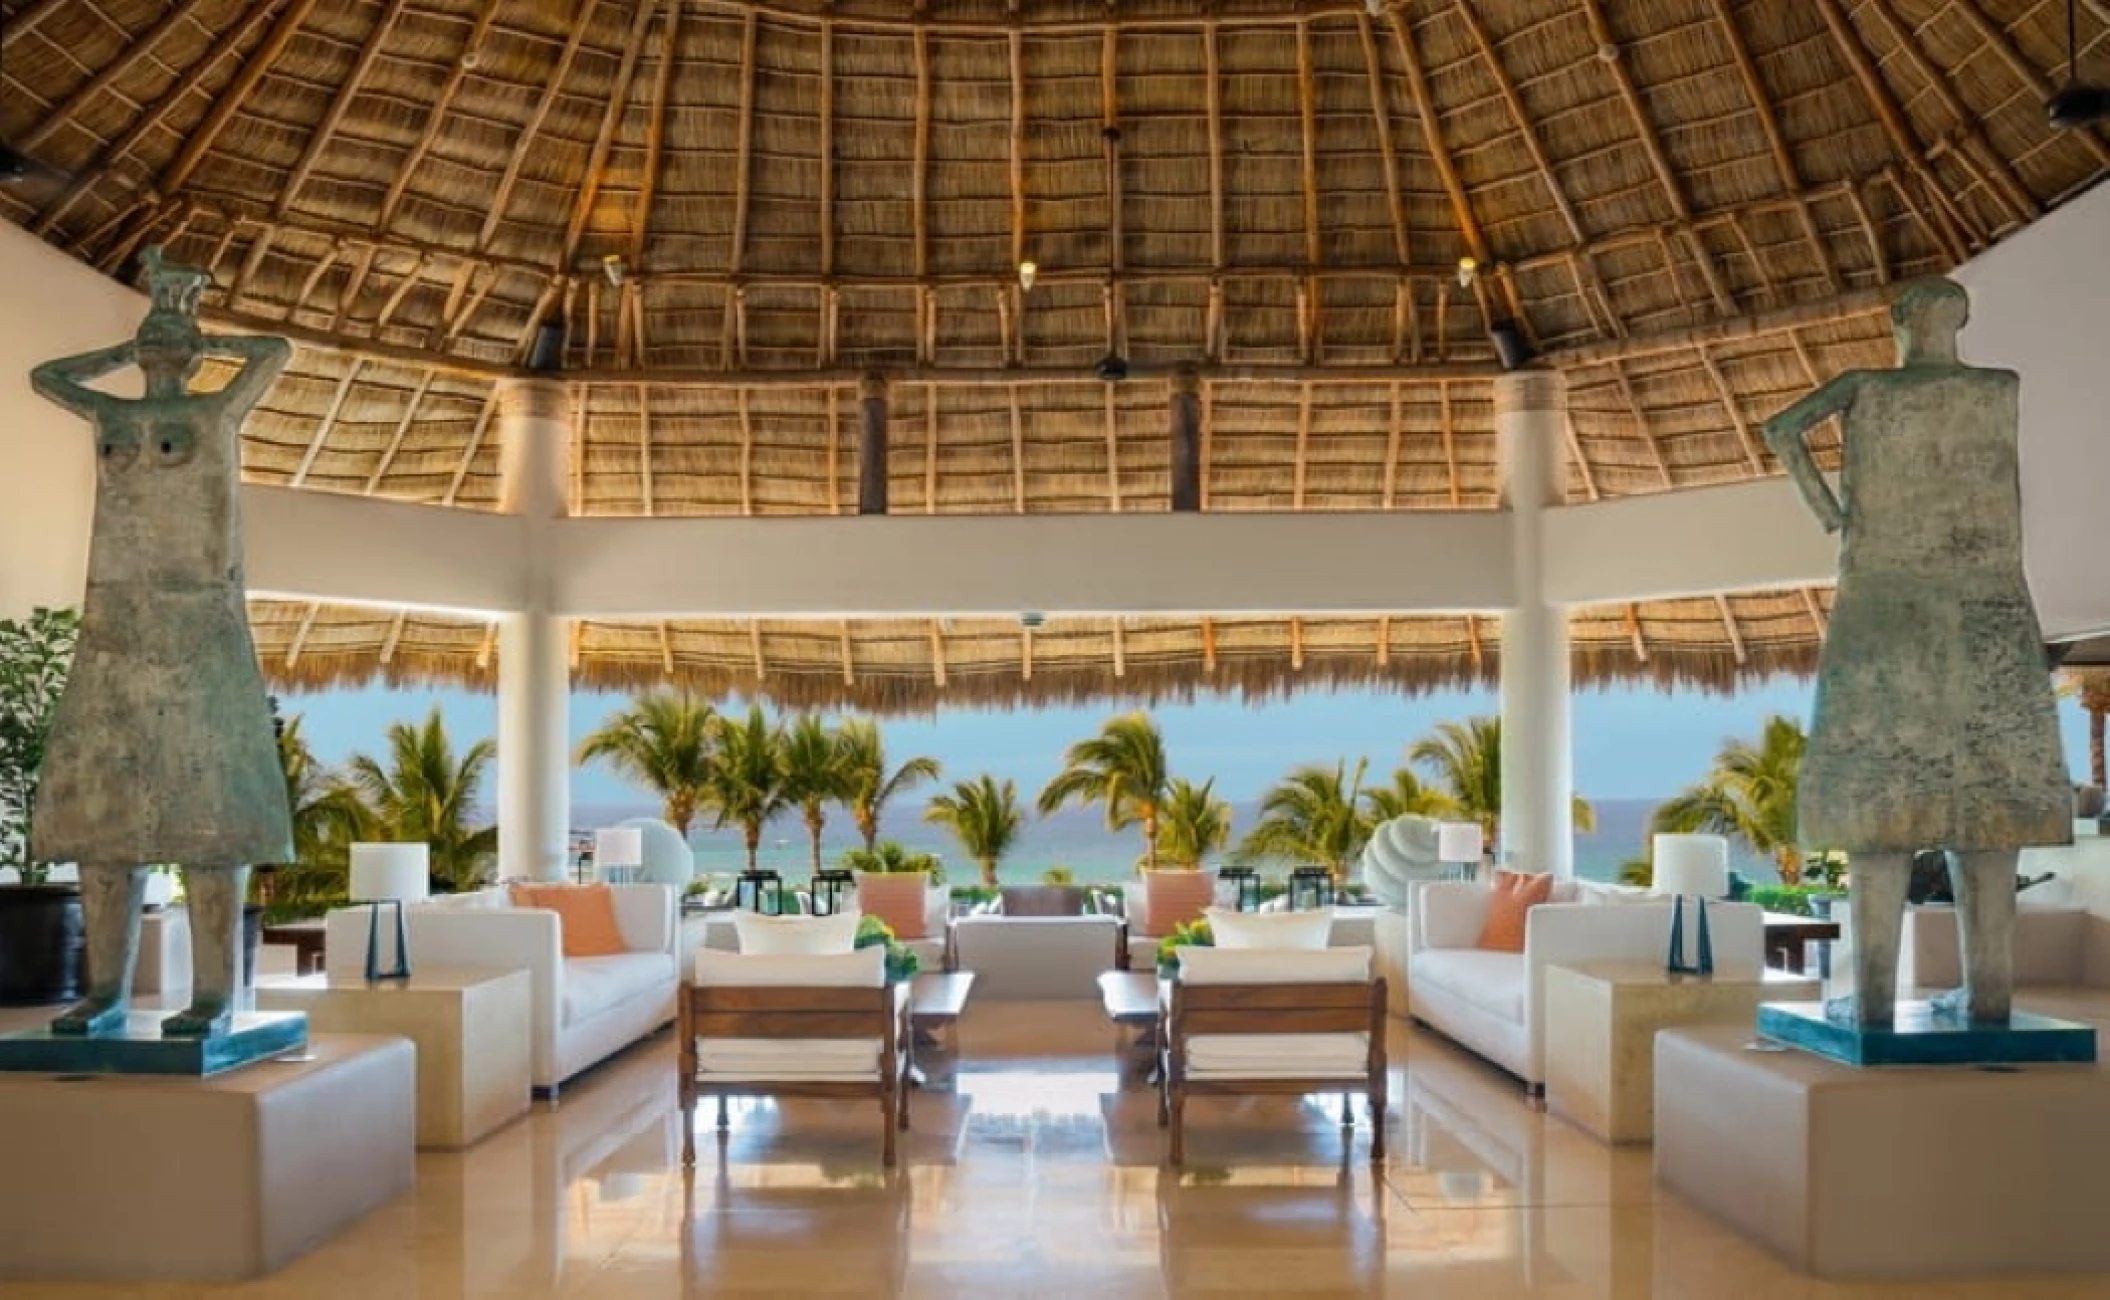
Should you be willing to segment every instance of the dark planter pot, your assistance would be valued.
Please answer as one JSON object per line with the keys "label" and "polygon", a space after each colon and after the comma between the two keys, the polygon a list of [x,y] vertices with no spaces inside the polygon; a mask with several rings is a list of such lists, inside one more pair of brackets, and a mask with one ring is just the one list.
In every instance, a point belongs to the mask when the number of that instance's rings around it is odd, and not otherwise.
{"label": "dark planter pot", "polygon": [[80,893],[76,885],[0,886],[0,1005],[42,1005],[69,1002],[80,998],[83,983],[85,939]]}

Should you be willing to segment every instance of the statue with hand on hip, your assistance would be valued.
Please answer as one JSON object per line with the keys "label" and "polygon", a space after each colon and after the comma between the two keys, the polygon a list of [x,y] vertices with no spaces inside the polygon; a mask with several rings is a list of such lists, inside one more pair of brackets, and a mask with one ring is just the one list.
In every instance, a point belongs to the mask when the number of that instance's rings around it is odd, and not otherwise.
{"label": "statue with hand on hip", "polygon": [[[1765,438],[1826,530],[1843,533],[1835,603],[1819,666],[1812,726],[1799,780],[1799,840],[1805,848],[1848,853],[1855,998],[1829,1013],[1873,1029],[1893,1024],[1902,919],[1915,851],[1945,851],[1959,916],[1964,986],[1936,1000],[1938,1009],[1984,1023],[2005,1023],[2011,1011],[2017,854],[2022,847],[2070,843],[2072,796],[2060,739],[2049,665],[2024,571],[2018,460],[2018,375],[1961,363],[1956,338],[1969,313],[1965,289],[1946,278],[1906,286],[1890,310],[1901,359],[1894,370],[1845,372],[1766,422]],[[1805,435],[1835,414],[1842,422],[1843,463],[1837,493],[1819,471]]]}
{"label": "statue with hand on hip", "polygon": [[[291,859],[289,806],[264,687],[246,616],[238,490],[240,425],[287,364],[291,347],[281,338],[205,337],[197,324],[197,302],[210,274],[166,262],[156,247],[144,255],[151,306],[132,341],[34,368],[35,391],[91,422],[97,475],[87,582],[75,661],[54,716],[36,800],[32,850],[40,860],[78,863],[87,933],[88,996],[52,1023],[55,1034],[120,1033],[126,1024],[148,863],[183,863],[193,931],[193,1000],[161,1024],[164,1036],[209,1037],[228,1030],[238,987],[242,909],[251,864]],[[136,398],[111,395],[88,385],[129,365],[143,374],[144,394]],[[190,385],[208,357],[232,360],[240,367],[222,388],[195,392]]]}

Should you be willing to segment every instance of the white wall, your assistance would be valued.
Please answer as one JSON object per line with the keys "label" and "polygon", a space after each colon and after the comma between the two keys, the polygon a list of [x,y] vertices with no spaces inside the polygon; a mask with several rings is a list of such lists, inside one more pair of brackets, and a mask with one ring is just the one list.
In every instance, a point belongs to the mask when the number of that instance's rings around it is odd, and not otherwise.
{"label": "white wall", "polygon": [[145,310],[145,296],[121,286],[55,250],[11,223],[0,222],[0,283],[6,286],[5,306],[0,306],[0,618],[22,616],[38,605],[77,605],[84,587],[95,478],[90,427],[78,417],[39,398],[29,386],[28,371],[42,362],[107,346],[132,334]]}
{"label": "white wall", "polygon": [[2093,190],[1958,270],[1957,277],[1972,293],[1971,321],[1962,337],[1963,357],[1974,364],[2012,368],[2021,373],[2022,474],[2029,575],[2046,636],[2058,638],[2110,630],[2110,441],[2110,184],[2098,184]]}

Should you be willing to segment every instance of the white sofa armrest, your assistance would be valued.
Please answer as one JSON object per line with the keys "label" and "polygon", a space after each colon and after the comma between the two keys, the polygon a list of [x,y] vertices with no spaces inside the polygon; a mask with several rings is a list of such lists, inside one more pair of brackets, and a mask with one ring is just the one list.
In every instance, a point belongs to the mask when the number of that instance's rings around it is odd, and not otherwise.
{"label": "white sofa armrest", "polygon": [[641,883],[613,885],[611,894],[618,927],[627,947],[633,951],[675,952],[678,913],[673,888],[659,884]]}
{"label": "white sofa armrest", "polygon": [[1409,924],[1409,950],[1475,947],[1488,915],[1492,893],[1490,886],[1476,882],[1439,881],[1423,884],[1414,896],[1416,917]]}

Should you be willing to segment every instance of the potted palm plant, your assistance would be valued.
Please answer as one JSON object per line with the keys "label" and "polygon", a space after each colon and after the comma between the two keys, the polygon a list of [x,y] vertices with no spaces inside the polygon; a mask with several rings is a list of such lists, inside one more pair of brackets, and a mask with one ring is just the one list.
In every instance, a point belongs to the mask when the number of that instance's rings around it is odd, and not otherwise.
{"label": "potted palm plant", "polygon": [[51,864],[35,860],[30,851],[34,798],[52,719],[71,664],[78,628],[78,614],[73,610],[38,608],[26,619],[0,620],[0,867],[12,868],[10,883],[0,887],[0,1003],[20,1005],[65,1002],[79,996],[84,930],[78,884],[50,882]]}

